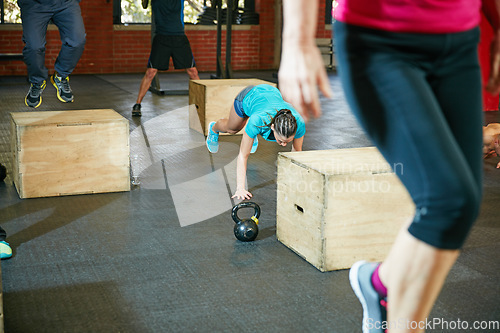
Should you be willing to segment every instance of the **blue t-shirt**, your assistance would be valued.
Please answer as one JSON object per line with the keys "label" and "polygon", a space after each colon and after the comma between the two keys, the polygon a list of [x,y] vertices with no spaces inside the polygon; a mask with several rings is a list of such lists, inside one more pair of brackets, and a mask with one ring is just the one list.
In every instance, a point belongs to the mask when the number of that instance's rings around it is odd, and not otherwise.
{"label": "blue t-shirt", "polygon": [[155,33],[165,35],[184,35],[184,0],[152,0],[151,4],[155,22]]}
{"label": "blue t-shirt", "polygon": [[264,84],[256,86],[250,90],[244,98],[242,104],[244,112],[249,118],[245,128],[245,131],[249,137],[254,138],[260,134],[266,141],[276,141],[270,126],[267,126],[279,110],[283,109],[287,109],[291,111],[297,122],[297,130],[294,138],[300,138],[304,136],[305,132],[305,122],[298,112],[292,107],[292,105],[284,101],[281,94],[278,89],[270,85]]}

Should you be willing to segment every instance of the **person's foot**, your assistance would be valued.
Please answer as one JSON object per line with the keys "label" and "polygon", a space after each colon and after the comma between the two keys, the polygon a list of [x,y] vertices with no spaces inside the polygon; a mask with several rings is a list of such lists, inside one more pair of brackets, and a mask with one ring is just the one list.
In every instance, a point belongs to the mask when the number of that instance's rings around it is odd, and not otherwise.
{"label": "person's foot", "polygon": [[57,91],[57,96],[59,100],[65,103],[72,102],[74,101],[74,97],[71,89],[69,83],[69,77],[63,78],[56,73],[50,77],[51,81],[51,82],[56,89]]}
{"label": "person's foot", "polygon": [[7,175],[7,171],[5,166],[1,164],[0,165],[0,182],[4,180],[5,179]]}
{"label": "person's foot", "polygon": [[374,288],[371,281],[371,277],[378,264],[379,263],[371,263],[364,261],[359,261],[352,266],[349,273],[349,278],[352,289],[361,303],[363,310],[362,333],[383,333],[387,324],[387,303],[386,299],[381,297]]}
{"label": "person's foot", "polygon": [[6,259],[11,257],[12,255],[12,250],[9,244],[5,241],[0,241],[0,259]]}
{"label": "person's foot", "polygon": [[213,129],[212,129],[216,122],[214,121],[209,124],[208,134],[207,137],[206,141],[206,145],[208,149],[211,153],[217,153],[219,146],[218,140],[219,136],[219,133],[213,131]]}
{"label": "person's foot", "polygon": [[141,109],[141,104],[136,103],[133,107],[132,110],[132,116],[136,116],[138,117],[142,116]]}
{"label": "person's foot", "polygon": [[252,146],[251,151],[250,153],[252,154],[256,152],[258,145],[258,138],[257,135],[254,139]]}
{"label": "person's foot", "polygon": [[31,83],[31,85],[28,93],[25,98],[25,104],[30,107],[36,108],[40,106],[42,102],[42,93],[46,86],[46,81],[44,80],[41,84],[37,84]]}

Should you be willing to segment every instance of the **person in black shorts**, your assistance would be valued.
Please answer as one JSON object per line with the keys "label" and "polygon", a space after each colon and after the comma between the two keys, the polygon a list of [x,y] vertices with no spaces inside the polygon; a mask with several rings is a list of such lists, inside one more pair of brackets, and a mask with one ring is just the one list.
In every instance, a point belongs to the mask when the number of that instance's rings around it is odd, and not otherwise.
{"label": "person in black shorts", "polygon": [[[136,102],[132,110],[132,116],[141,116],[141,103],[158,71],[168,70],[170,58],[172,58],[175,69],[185,69],[191,79],[199,79],[189,41],[184,31],[183,13],[184,9],[184,0],[152,0],[151,4],[155,25],[154,38],[146,72],[141,82]],[[147,8],[147,1],[143,1],[143,7]]]}

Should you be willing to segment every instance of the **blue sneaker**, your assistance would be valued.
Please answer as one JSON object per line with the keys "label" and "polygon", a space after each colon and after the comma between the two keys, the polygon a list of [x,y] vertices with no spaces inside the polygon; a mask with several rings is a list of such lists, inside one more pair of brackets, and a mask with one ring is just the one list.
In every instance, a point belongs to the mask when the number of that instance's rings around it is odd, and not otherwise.
{"label": "blue sneaker", "polygon": [[258,145],[258,138],[257,135],[254,139],[252,146],[251,151],[250,153],[252,154],[256,152]]}
{"label": "blue sneaker", "polygon": [[12,250],[9,244],[5,241],[0,241],[0,259],[6,259],[11,257],[12,255]]}
{"label": "blue sneaker", "polygon": [[364,261],[359,261],[352,266],[349,273],[349,278],[351,286],[356,295],[361,303],[363,310],[362,333],[384,333],[387,327],[387,303],[386,299],[381,297],[374,288],[371,282],[371,277],[378,264],[379,263],[371,263]]}
{"label": "blue sneaker", "polygon": [[209,128],[207,137],[206,141],[206,145],[208,149],[211,153],[217,153],[219,146],[218,140],[219,138],[219,133],[214,132],[212,129],[214,125],[217,122],[212,122],[209,124]]}

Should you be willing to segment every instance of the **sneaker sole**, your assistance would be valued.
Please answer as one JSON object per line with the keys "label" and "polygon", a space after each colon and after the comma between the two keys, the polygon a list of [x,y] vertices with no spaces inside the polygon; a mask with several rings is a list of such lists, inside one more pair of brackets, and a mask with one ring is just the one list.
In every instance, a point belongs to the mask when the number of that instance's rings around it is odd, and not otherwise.
{"label": "sneaker sole", "polygon": [[208,137],[206,141],[206,146],[210,153],[214,153],[213,154],[218,152],[218,149],[214,151],[211,151],[211,150],[208,144]]}
{"label": "sneaker sole", "polygon": [[132,111],[132,116],[136,116],[138,117],[142,116],[142,115],[141,111]]}
{"label": "sneaker sole", "polygon": [[359,267],[367,263],[367,261],[357,261],[351,268],[349,272],[349,278],[351,286],[355,294],[359,300],[361,304],[363,309],[363,313],[362,332],[365,333],[370,333],[369,327],[365,327],[365,320],[369,317],[366,300],[361,290],[361,286],[360,286],[358,277]]}
{"label": "sneaker sole", "polygon": [[74,98],[70,100],[65,100],[60,94],[59,89],[56,84],[53,78],[53,76],[51,76],[50,80],[52,84],[56,89],[57,94],[57,98],[62,102],[66,103],[70,103],[74,101]]}

